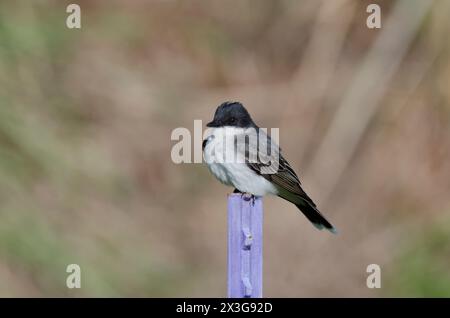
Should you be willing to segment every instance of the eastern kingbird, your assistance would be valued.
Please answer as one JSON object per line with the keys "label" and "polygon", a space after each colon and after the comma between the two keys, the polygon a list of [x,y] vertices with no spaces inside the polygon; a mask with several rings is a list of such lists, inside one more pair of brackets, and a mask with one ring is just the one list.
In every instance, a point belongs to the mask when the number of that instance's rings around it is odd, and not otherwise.
{"label": "eastern kingbird", "polygon": [[[209,169],[216,178],[224,184],[235,188],[234,193],[247,193],[253,196],[263,196],[267,194],[276,195],[292,203],[320,230],[324,228],[335,234],[336,229],[320,212],[312,200],[301,187],[301,183],[295,172],[281,154],[277,144],[261,129],[254,123],[248,112],[240,102],[225,102],[217,108],[213,119],[206,127],[212,127],[212,134],[203,141],[203,149],[204,157]],[[230,151],[234,152],[230,156],[225,153]],[[244,159],[239,162],[239,158]]]}

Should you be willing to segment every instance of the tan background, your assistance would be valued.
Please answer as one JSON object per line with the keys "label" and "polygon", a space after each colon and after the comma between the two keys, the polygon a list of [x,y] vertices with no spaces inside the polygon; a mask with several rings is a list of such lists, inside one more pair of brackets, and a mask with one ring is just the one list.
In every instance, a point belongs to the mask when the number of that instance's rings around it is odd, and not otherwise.
{"label": "tan background", "polygon": [[[203,164],[172,164],[170,132],[177,127],[193,128],[193,119],[210,120],[217,105],[229,99],[243,102],[261,127],[280,127],[281,147],[303,181],[305,189],[341,232],[336,236],[315,230],[293,206],[277,198],[265,198],[265,251],[264,276],[265,296],[450,296],[450,67],[448,42],[450,1],[378,1],[382,9],[382,29],[370,31],[366,26],[366,7],[371,1],[334,0],[322,1],[78,1],[82,10],[82,30],[68,30],[65,25],[67,1],[3,1],[0,5],[0,296],[226,296],[226,193],[231,191],[213,179]],[[67,264],[78,263],[82,270],[82,289],[69,291],[65,286]],[[366,266],[374,262],[382,267],[382,289],[372,291],[366,287]]]}

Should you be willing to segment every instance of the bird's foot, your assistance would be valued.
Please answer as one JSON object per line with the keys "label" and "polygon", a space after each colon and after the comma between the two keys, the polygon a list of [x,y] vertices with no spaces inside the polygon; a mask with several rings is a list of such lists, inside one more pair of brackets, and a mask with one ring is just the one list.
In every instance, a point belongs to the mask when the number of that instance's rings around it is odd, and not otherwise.
{"label": "bird's foot", "polygon": [[256,196],[250,193],[244,192],[239,191],[241,190],[235,189],[234,189],[233,193],[240,193],[242,198],[246,201],[252,201],[252,205],[254,206],[256,198]]}
{"label": "bird's foot", "polygon": [[251,201],[252,205],[254,206],[255,204],[256,196],[250,193],[242,193],[241,196],[245,201]]}

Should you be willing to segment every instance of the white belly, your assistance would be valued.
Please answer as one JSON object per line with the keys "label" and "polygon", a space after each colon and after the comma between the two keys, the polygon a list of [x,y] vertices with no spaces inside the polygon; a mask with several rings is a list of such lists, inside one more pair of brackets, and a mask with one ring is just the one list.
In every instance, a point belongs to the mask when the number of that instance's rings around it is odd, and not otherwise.
{"label": "white belly", "polygon": [[226,185],[234,187],[240,191],[250,193],[257,196],[262,196],[268,194],[277,194],[277,189],[273,184],[249,168],[245,163],[229,162],[224,162],[218,158],[223,158],[223,131],[219,130],[224,128],[218,128],[220,129],[215,129],[213,133],[205,147],[204,152],[204,158],[212,174],[221,182]]}

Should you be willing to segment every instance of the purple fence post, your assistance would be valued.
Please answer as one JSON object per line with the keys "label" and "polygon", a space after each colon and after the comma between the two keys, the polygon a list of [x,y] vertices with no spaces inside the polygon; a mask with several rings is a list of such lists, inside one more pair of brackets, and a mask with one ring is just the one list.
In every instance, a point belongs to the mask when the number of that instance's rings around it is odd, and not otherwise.
{"label": "purple fence post", "polygon": [[241,298],[245,297],[258,298],[262,298],[262,271],[263,257],[262,253],[263,239],[263,215],[262,198],[258,197],[254,200],[244,197],[240,194],[230,194],[228,197],[228,297],[233,298]]}

